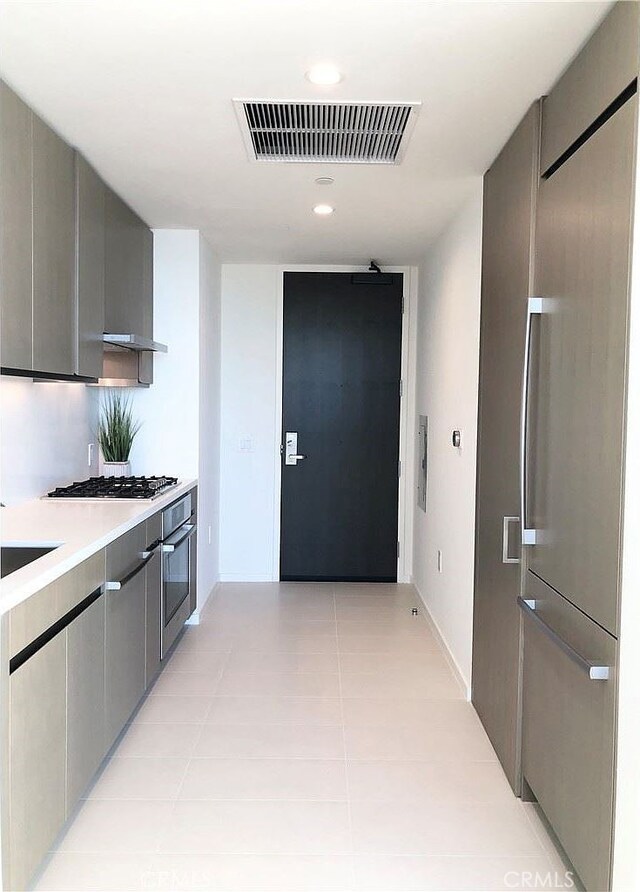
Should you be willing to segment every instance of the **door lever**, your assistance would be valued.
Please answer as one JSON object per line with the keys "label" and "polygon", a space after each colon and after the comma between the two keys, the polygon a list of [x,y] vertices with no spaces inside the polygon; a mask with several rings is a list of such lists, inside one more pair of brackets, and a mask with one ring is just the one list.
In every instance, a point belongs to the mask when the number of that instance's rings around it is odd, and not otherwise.
{"label": "door lever", "polygon": [[297,432],[286,432],[285,437],[285,465],[296,466],[297,462],[306,458],[307,456],[297,452],[298,444],[298,436]]}

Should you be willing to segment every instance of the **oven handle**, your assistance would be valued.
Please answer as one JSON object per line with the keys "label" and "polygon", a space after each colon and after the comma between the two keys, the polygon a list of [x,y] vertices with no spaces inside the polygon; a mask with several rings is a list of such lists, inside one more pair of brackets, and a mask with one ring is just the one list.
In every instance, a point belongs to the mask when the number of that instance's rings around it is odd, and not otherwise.
{"label": "oven handle", "polygon": [[170,537],[162,543],[162,553],[171,553],[179,546],[188,539],[196,532],[197,526],[196,524],[184,524]]}

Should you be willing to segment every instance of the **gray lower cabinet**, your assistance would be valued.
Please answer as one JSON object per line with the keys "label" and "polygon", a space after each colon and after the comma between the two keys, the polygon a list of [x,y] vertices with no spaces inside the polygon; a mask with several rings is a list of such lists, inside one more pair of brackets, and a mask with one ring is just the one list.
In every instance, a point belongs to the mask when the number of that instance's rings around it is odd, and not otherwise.
{"label": "gray lower cabinet", "polygon": [[162,587],[162,554],[160,542],[162,535],[162,515],[161,511],[146,521],[146,531],[147,551],[153,551],[153,555],[146,567],[146,675],[145,684],[147,688],[161,667],[161,642],[162,626],[161,609]]}
{"label": "gray lower cabinet", "polygon": [[100,552],[13,609],[3,620],[10,661],[3,664],[3,683],[8,691],[8,729],[3,741],[3,764],[7,765],[8,784],[2,792],[9,800],[7,820],[8,832],[3,837],[3,861],[8,889],[25,889],[96,770],[105,752],[104,729],[104,552]]}
{"label": "gray lower cabinet", "polygon": [[472,700],[514,791],[519,789],[518,707],[519,703],[519,638],[520,618],[517,603],[520,581],[519,437],[523,359],[527,306],[533,272],[533,239],[540,115],[540,105],[534,104],[484,178],[481,349],[479,388],[479,427],[477,464],[476,551],[473,642]]}
{"label": "gray lower cabinet", "polygon": [[32,278],[32,198],[31,193],[32,171],[32,114],[29,108],[4,82],[0,81],[0,165],[2,172],[0,179],[0,350],[3,367],[18,369],[32,368],[32,304],[31,300]]}
{"label": "gray lower cabinet", "polygon": [[67,638],[67,816],[71,813],[96,772],[106,752],[105,715],[105,595],[101,596],[68,627]]}
{"label": "gray lower cabinet", "polygon": [[73,323],[75,312],[75,166],[73,149],[39,118],[33,115],[33,363],[31,368],[49,373],[71,375],[75,373],[75,327]]}
{"label": "gray lower cabinet", "polygon": [[105,222],[105,187],[103,182],[82,156],[75,153],[76,192],[76,215],[77,247],[76,256],[77,276],[76,280],[77,294],[77,351],[75,372],[82,376],[99,378],[102,374],[104,347],[102,337],[104,330]]}
{"label": "gray lower cabinet", "polygon": [[146,598],[145,572],[146,562],[142,555],[146,546],[146,529],[142,523],[107,547],[106,638],[105,668],[106,720],[107,745],[111,746],[130,717],[145,691],[146,673],[146,630],[145,626]]}
{"label": "gray lower cabinet", "polygon": [[[586,889],[602,891],[608,889],[612,847],[616,691],[615,678],[617,640],[530,573],[527,584],[527,597],[536,603],[535,613],[543,623],[536,621],[527,610],[524,616],[523,775],[562,844]],[[588,668],[579,664],[566,653],[565,644],[590,663],[609,668],[610,676],[607,680],[590,678]]]}
{"label": "gray lower cabinet", "polygon": [[16,890],[25,888],[63,825],[66,815],[66,635],[62,633],[53,638],[10,676],[9,688],[10,732],[10,888]]}

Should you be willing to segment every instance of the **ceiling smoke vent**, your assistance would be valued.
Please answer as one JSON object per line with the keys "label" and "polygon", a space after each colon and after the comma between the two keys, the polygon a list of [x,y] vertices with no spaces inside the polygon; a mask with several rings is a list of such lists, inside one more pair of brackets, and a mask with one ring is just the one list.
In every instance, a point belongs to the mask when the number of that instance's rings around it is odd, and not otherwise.
{"label": "ceiling smoke vent", "polygon": [[397,164],[401,161],[420,103],[315,103],[299,102],[277,103],[264,100],[234,100],[250,160],[299,162]]}

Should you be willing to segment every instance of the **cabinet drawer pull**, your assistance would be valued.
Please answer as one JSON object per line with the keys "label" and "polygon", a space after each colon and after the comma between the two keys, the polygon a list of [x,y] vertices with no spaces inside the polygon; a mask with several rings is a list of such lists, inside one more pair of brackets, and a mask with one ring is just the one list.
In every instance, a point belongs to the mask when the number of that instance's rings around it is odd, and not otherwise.
{"label": "cabinet drawer pull", "polygon": [[149,552],[142,552],[143,559],[140,564],[118,581],[107,581],[106,586],[106,591],[119,591],[139,573],[149,562],[154,555],[154,551]]}
{"label": "cabinet drawer pull", "polygon": [[608,680],[610,675],[610,667],[593,663],[582,656],[552,629],[536,612],[536,602],[518,596],[517,603],[524,613],[536,622],[541,631],[563,651],[590,679],[599,681]]}
{"label": "cabinet drawer pull", "polygon": [[157,551],[161,543],[161,539],[155,539],[147,548],[147,549],[141,552],[140,555],[141,558],[146,559],[152,557]]}
{"label": "cabinet drawer pull", "polygon": [[103,595],[104,587],[100,586],[54,623],[9,660],[9,673],[12,674],[69,625]]}

